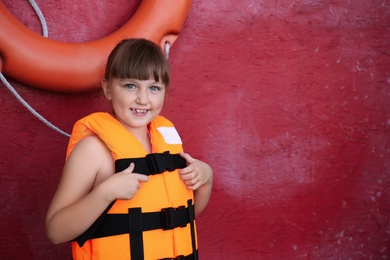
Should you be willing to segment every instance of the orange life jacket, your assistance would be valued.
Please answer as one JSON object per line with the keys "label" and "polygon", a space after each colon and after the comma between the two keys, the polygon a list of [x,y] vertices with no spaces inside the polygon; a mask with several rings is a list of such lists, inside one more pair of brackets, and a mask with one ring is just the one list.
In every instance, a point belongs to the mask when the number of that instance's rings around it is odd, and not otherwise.
{"label": "orange life jacket", "polygon": [[[187,189],[176,170],[149,176],[148,182],[142,183],[141,187],[133,198],[129,200],[117,200],[107,214],[128,214],[130,208],[142,208],[142,212],[158,212],[165,208],[177,208],[181,206],[186,206],[188,201],[193,199],[193,192]],[[79,140],[87,136],[95,134],[101,138],[111,152],[113,159],[146,157],[147,153],[138,140],[118,121],[108,113],[94,113],[76,122],[74,126],[67,150],[67,158]],[[142,232],[143,237],[144,259],[160,259],[191,255],[193,252],[194,242],[197,249],[196,232],[188,223],[185,227],[180,227],[168,230],[158,229]],[[88,239],[81,248],[76,242],[72,242],[72,252],[74,260],[105,259],[130,259],[130,245],[131,235],[127,234]],[[172,123],[160,115],[159,116],[149,124],[150,139],[152,147],[152,153],[162,153],[166,151],[179,154],[182,150],[181,140]]]}

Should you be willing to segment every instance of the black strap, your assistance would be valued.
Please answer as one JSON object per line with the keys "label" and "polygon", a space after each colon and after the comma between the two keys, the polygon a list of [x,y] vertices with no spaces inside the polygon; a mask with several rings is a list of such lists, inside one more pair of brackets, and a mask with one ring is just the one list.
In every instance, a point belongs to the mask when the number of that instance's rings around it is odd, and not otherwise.
{"label": "black strap", "polygon": [[98,227],[100,226],[108,212],[111,208],[115,202],[116,201],[114,201],[109,204],[109,205],[105,210],[86,231],[79,236],[74,240],[72,241],[77,241],[78,244],[81,248],[87,240],[91,238]]}
{"label": "black strap", "polygon": [[135,165],[133,172],[148,175],[158,174],[167,171],[171,171],[182,168],[186,167],[186,161],[178,154],[171,154],[167,151],[163,153],[154,153],[146,155],[146,157],[142,158],[127,158],[119,159],[115,161],[115,168],[117,172],[123,171],[125,169],[133,162]]}
{"label": "black strap", "polygon": [[172,259],[197,260],[198,254],[196,247],[194,227],[194,206],[191,199],[187,201],[188,207],[181,206],[177,208],[173,208],[171,207],[162,209],[160,212],[148,212],[142,213],[142,208],[131,208],[128,210],[129,214],[107,214],[103,220],[90,238],[97,238],[125,234],[130,234],[130,247],[131,259],[144,259],[143,236],[143,231],[146,231],[158,229],[168,230],[180,227],[186,227],[189,222],[191,225],[191,234],[193,250],[192,254],[188,256],[179,256],[175,258],[163,258],[166,259]]}
{"label": "black strap", "polygon": [[[185,227],[189,223],[192,218],[190,215],[193,210],[193,205],[189,203],[189,207],[181,206],[177,208],[165,208],[158,212],[141,212],[141,208],[133,208],[129,209],[129,214],[111,214],[107,214],[104,220],[91,236],[90,239],[126,234],[130,234],[132,239],[132,234],[131,223],[135,223],[137,225],[132,228],[138,228],[137,223],[141,223],[140,232],[158,229],[168,230],[180,227]],[[129,215],[133,215],[130,220]]]}
{"label": "black strap", "polygon": [[130,235],[130,251],[131,259],[144,259],[143,238],[143,228],[142,213],[141,208],[130,208],[128,211],[128,228]]}
{"label": "black strap", "polygon": [[[134,161],[135,167],[134,172],[147,175],[161,173],[165,171],[174,171],[172,170],[183,168],[187,166],[185,159],[180,156],[180,154],[170,154],[168,150],[163,153],[157,153],[149,154],[144,158],[129,158],[119,159],[115,161],[115,173],[122,171],[128,167],[129,167],[130,163]],[[100,225],[115,202],[114,200],[106,209],[90,227],[82,234],[73,241],[77,241],[78,245],[82,247],[86,241],[92,237],[94,233]]]}
{"label": "black strap", "polygon": [[[177,208],[164,208],[161,212],[147,213],[142,213],[140,208],[135,208],[129,209],[129,221],[128,226],[130,235],[130,239],[131,259],[144,260],[143,241],[143,236],[141,232],[151,230],[147,228],[152,228],[151,223],[149,227],[147,222],[143,220],[149,218],[150,222],[157,224],[159,221],[159,225],[155,226],[157,228],[161,228],[165,230],[172,229],[180,226],[184,228],[191,219],[193,224],[195,215],[191,216],[189,215],[194,214],[194,205],[192,204],[192,200],[188,200],[188,208],[181,206]],[[193,252],[190,256],[192,258],[187,258],[184,256],[179,256],[172,259],[182,259],[184,260],[189,259],[194,260],[198,260],[197,250],[193,248]],[[191,226],[192,246],[195,246],[195,241],[194,226]],[[150,217],[160,217],[156,223],[157,218],[153,221]],[[108,214],[108,216],[112,214]]]}

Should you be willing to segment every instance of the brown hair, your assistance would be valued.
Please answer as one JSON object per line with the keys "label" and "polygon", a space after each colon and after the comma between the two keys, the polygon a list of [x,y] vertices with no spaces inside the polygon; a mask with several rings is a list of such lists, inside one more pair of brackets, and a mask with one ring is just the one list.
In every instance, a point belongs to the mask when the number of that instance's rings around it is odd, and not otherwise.
{"label": "brown hair", "polygon": [[116,78],[122,79],[129,78],[143,80],[147,80],[153,77],[155,81],[162,82],[168,87],[170,80],[170,76],[169,65],[161,48],[157,44],[145,39],[126,39],[119,42],[109,55],[106,66],[105,79],[109,82],[111,79]]}

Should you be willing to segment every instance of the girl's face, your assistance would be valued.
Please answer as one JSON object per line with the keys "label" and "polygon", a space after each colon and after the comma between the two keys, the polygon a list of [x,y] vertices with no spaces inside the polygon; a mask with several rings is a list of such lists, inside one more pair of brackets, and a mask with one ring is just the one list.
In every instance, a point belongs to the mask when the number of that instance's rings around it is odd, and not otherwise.
{"label": "girl's face", "polygon": [[132,132],[146,127],[155,117],[159,115],[163,107],[166,88],[162,82],[156,82],[152,76],[149,80],[125,79],[121,79],[113,78],[110,82],[104,81],[102,84],[105,95],[107,99],[112,101],[112,105],[115,112],[115,117]]}

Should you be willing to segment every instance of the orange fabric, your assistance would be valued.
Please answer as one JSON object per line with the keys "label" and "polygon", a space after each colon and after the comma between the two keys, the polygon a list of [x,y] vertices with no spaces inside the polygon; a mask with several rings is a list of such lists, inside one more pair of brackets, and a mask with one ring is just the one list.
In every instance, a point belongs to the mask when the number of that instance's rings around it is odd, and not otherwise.
{"label": "orange fabric", "polygon": [[[176,171],[170,172],[166,172],[157,175],[149,176],[149,181],[143,184],[134,197],[130,200],[117,200],[108,213],[127,213],[129,208],[138,207],[142,207],[142,212],[152,212],[161,211],[162,208],[170,207],[187,206],[187,199],[193,199],[193,192],[187,189]],[[68,147],[67,158],[75,146],[81,139],[89,135],[96,134],[102,139],[111,151],[114,160],[122,158],[128,158],[145,157],[147,154],[143,147],[127,129],[108,113],[94,113],[78,121],[74,126]],[[144,255],[146,260],[150,259],[173,258],[179,255],[188,255],[192,253],[190,225],[189,224],[184,228],[179,228],[163,231],[162,229],[143,232],[144,246]],[[73,241],[72,246],[73,257],[75,260],[124,259],[130,259],[130,249],[129,234],[114,236],[88,240],[81,248]],[[159,131],[159,127],[167,127],[175,132],[173,124],[162,116],[158,116],[155,120],[150,123],[149,128],[153,153],[160,153],[169,150],[172,154],[182,152],[182,147],[181,143],[173,144],[167,144],[162,133]]]}

